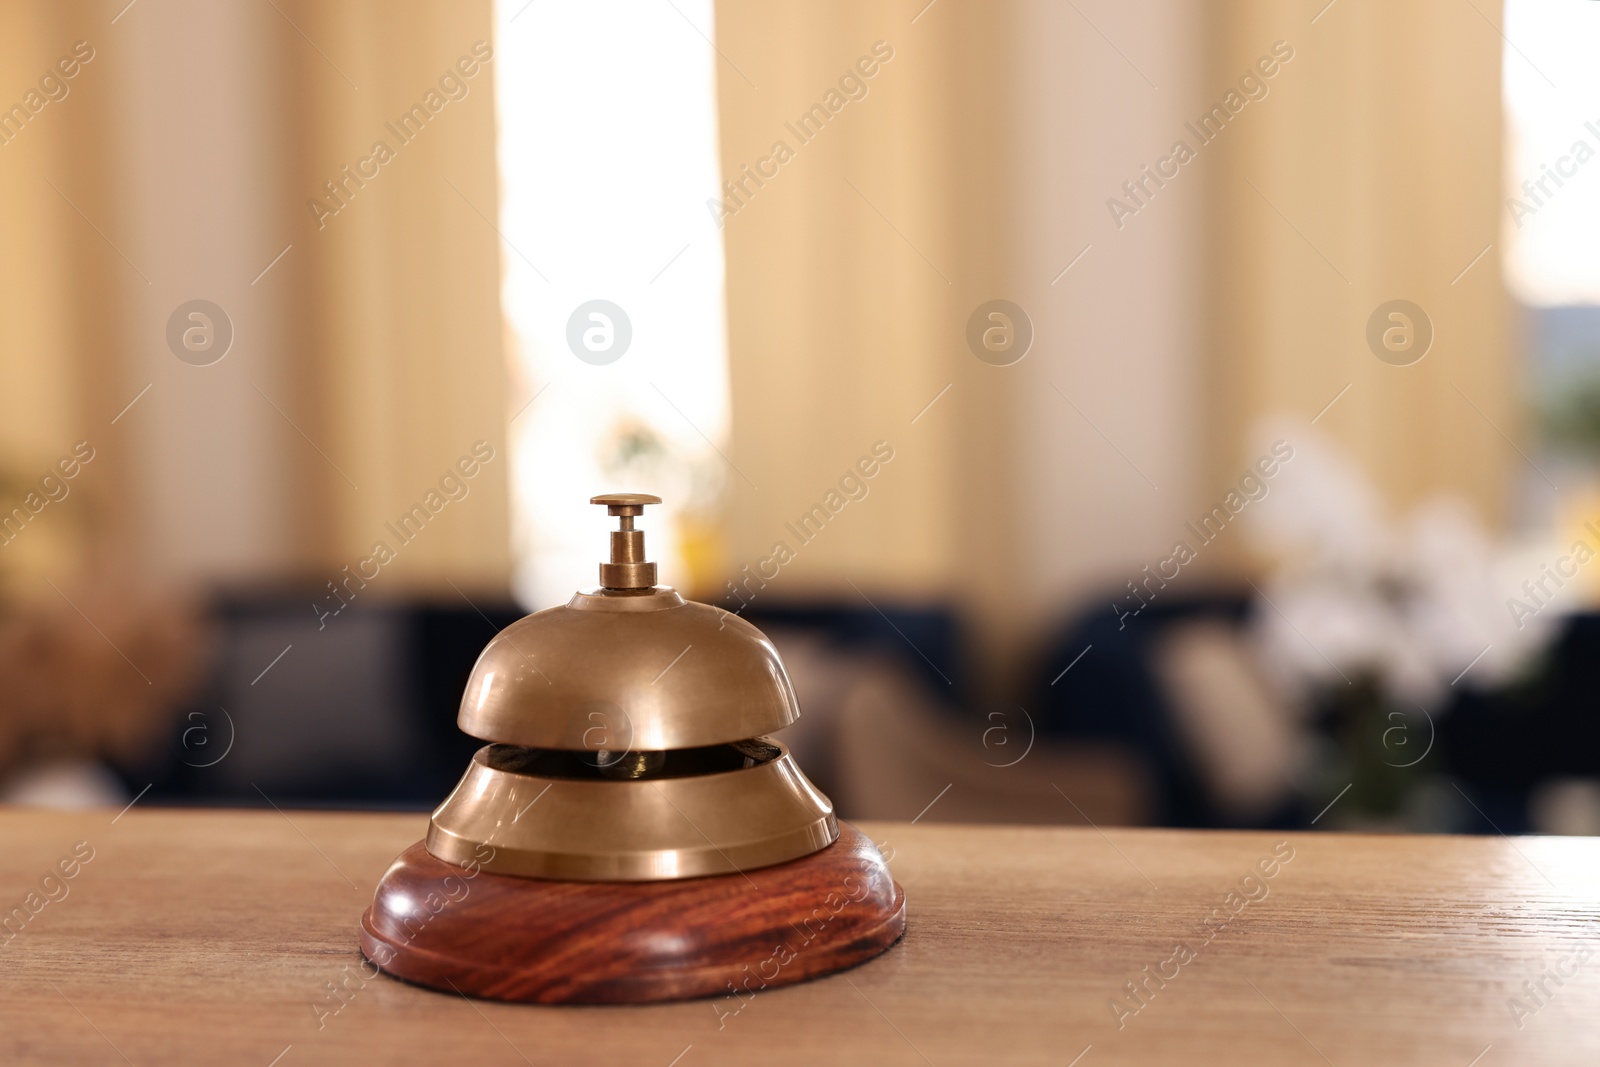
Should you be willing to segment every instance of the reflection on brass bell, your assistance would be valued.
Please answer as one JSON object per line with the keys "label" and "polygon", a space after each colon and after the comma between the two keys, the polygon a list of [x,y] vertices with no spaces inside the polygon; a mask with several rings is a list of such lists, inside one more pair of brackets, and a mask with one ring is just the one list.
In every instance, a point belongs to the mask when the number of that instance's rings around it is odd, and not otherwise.
{"label": "reflection on brass bell", "polygon": [[505,628],[483,651],[467,683],[457,723],[465,733],[485,740],[459,785],[433,814],[425,842],[411,846],[386,873],[361,924],[362,951],[387,972],[416,983],[499,999],[557,1003],[629,1002],[748,992],[840,970],[883,952],[905,929],[904,896],[872,841],[835,817],[831,802],[806,779],[783,744],[767,737],[799,718],[799,704],[776,651],[759,629],[727,611],[687,600],[657,580],[634,520],[659,497],[616,493],[591,499],[620,520],[598,586]]}

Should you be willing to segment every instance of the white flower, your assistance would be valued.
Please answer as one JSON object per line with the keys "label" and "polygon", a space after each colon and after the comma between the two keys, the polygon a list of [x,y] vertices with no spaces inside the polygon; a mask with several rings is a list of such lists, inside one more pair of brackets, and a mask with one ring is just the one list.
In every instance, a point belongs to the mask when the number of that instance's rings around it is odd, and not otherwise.
{"label": "white flower", "polygon": [[1512,550],[1497,549],[1465,502],[1442,496],[1420,505],[1402,526],[1387,521],[1372,483],[1326,437],[1303,426],[1279,426],[1265,438],[1289,440],[1296,452],[1273,481],[1271,494],[1247,515],[1247,527],[1256,543],[1279,561],[1276,573],[1263,583],[1254,626],[1269,669],[1283,682],[1300,691],[1374,678],[1392,700],[1434,709],[1446,703],[1453,685],[1497,685],[1516,675],[1548,642],[1555,626],[1554,610],[1520,622],[1507,608],[1506,596],[1520,588],[1521,579],[1507,580],[1508,573],[1532,573]]}

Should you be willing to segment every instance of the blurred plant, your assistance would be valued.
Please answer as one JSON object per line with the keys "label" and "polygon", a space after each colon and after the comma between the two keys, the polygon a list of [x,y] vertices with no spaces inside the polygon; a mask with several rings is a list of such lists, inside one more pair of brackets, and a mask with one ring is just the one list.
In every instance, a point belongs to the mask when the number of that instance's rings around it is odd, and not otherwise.
{"label": "blurred plant", "polygon": [[699,456],[688,458],[671,450],[667,442],[653,426],[633,416],[624,416],[617,419],[597,448],[600,467],[606,476],[621,482],[659,487],[659,494],[680,503],[685,512],[708,513],[714,511],[720,502],[723,485],[722,469],[715,457]]}
{"label": "blurred plant", "polygon": [[[45,517],[52,527],[0,548],[0,781],[13,771],[63,761],[103,760],[115,764],[146,759],[169,733],[180,703],[195,688],[205,656],[204,630],[195,606],[181,597],[141,589],[128,567],[116,565],[94,549],[101,513],[90,498],[75,498],[72,508],[53,508]],[[0,466],[0,499],[7,507],[38,487],[36,478],[20,477],[20,465]],[[55,572],[50,584],[40,581],[41,573]]]}
{"label": "blurred plant", "polygon": [[1389,519],[1370,480],[1332,444],[1302,428],[1295,432],[1296,464],[1248,524],[1254,539],[1277,564],[1260,586],[1252,622],[1265,667],[1303,708],[1331,709],[1333,752],[1324,762],[1325,779],[1353,781],[1350,808],[1375,817],[1393,817],[1404,805],[1411,787],[1434,769],[1399,759],[1385,748],[1397,716],[1428,721],[1448,709],[1453,688],[1502,686],[1529,672],[1553,637],[1556,620],[1548,614],[1519,623],[1505,608],[1505,590],[1516,589],[1528,568],[1525,557],[1493,543],[1466,503],[1442,496],[1423,503],[1402,523]]}
{"label": "blurred plant", "polygon": [[699,454],[689,457],[674,451],[654,427],[639,419],[626,415],[618,419],[598,445],[598,461],[604,475],[618,485],[646,486],[675,504],[673,537],[687,575],[679,581],[695,596],[713,587],[723,556],[721,511],[725,482],[723,465],[716,456]]}
{"label": "blurred plant", "polygon": [[1573,373],[1547,391],[1538,405],[1539,426],[1546,443],[1581,455],[1592,462],[1600,462],[1600,371],[1588,370]]}
{"label": "blurred plant", "polygon": [[192,691],[205,657],[204,635],[193,607],[167,596],[142,595],[115,579],[70,584],[71,601],[53,591],[13,601],[0,617],[0,778],[11,768],[62,760],[104,760],[117,764],[149,758],[155,745],[168,735],[180,703]]}
{"label": "blurred plant", "polygon": [[1259,633],[1269,651],[1268,663],[1285,681],[1303,686],[1352,685],[1356,675],[1369,675],[1387,697],[1433,710],[1441,707],[1456,680],[1479,686],[1504,683],[1526,669],[1551,638],[1553,619],[1530,620],[1520,630],[1505,608],[1505,591],[1517,589],[1527,565],[1520,554],[1494,544],[1465,502],[1442,495],[1422,504],[1401,524],[1387,519],[1371,481],[1327,441],[1307,437],[1302,429],[1295,468],[1251,518],[1251,536],[1278,564],[1262,588],[1264,603],[1258,606]]}

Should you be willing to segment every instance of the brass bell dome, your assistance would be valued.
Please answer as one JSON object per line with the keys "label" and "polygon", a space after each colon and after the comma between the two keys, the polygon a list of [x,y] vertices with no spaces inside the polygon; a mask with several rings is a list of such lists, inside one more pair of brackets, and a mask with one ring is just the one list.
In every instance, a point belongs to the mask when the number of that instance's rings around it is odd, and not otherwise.
{"label": "brass bell dome", "polygon": [[718,608],[686,600],[669,587],[658,585],[634,519],[660,498],[636,493],[592,497],[621,523],[611,535],[611,561],[600,565],[600,586],[577,593],[567,604],[530,615],[499,633],[482,652],[467,683],[457,723],[465,733],[492,743],[477,753],[465,776],[432,817],[425,848],[437,858],[460,865],[472,860],[497,873],[578,881],[645,881],[732,873],[798,858],[830,845],[839,833],[831,802],[806,780],[783,745],[763,736],[793,723],[800,716],[797,699],[776,651],[760,629]]}
{"label": "brass bell dome", "polygon": [[568,604],[544,610],[508,626],[483,650],[467,684],[457,724],[466,734],[493,742],[549,749],[590,750],[607,743],[601,735],[615,733],[609,748],[657,751],[729,743],[783,729],[799,718],[798,702],[773,646],[757,627],[721,609],[687,600],[668,587],[640,590],[596,590],[576,593]]}

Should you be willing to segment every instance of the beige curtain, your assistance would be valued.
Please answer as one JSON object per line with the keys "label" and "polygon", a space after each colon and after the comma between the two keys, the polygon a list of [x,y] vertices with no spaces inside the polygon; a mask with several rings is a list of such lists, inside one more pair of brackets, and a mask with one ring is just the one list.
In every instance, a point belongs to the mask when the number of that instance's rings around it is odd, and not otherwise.
{"label": "beige curtain", "polygon": [[[1326,10],[1269,3],[1070,6],[1025,0],[996,4],[718,4],[723,168],[735,179],[788,139],[796,152],[726,220],[735,459],[761,489],[735,488],[731,569],[757,561],[875,439],[891,440],[898,454],[863,504],[852,504],[775,579],[766,595],[884,597],[952,599],[968,610],[991,664],[1032,643],[1060,613],[1119,590],[1239,479],[1257,418],[1283,412],[1306,423],[1350,385],[1315,425],[1346,445],[1397,507],[1438,491],[1458,492],[1498,519],[1519,432],[1497,242],[1500,161],[1499,34],[1467,5],[1342,0]],[[1281,40],[1295,51],[1259,100],[1125,228],[1112,225],[1104,205]],[[1036,349],[1013,368],[984,367],[967,351],[962,332],[973,307],[996,296],[1018,301],[1034,316]],[[1364,340],[1369,314],[1394,297],[1421,304],[1437,332],[1431,352],[1412,367],[1381,363]],[[895,54],[814,138],[799,145],[789,128],[879,39]],[[1191,580],[1204,583],[1247,565],[1237,537],[1208,552]]]}
{"label": "beige curtain", "polygon": [[[1517,453],[1520,405],[1500,262],[1502,114],[1497,6],[1345,0],[1316,14],[1261,0],[1220,6],[1210,74],[1219,92],[1282,39],[1296,56],[1275,78],[1270,96],[1223,133],[1210,238],[1214,282],[1210,392],[1213,476],[1232,477],[1249,447],[1244,437],[1254,417],[1283,410],[1311,419],[1347,388],[1316,424],[1348,448],[1397,509],[1441,491],[1463,495],[1490,521],[1502,519]],[[1399,297],[1421,306],[1433,323],[1433,349],[1415,365],[1395,366],[1378,360],[1365,339],[1368,318],[1380,304]]]}
{"label": "beige curtain", "polygon": [[[1142,44],[1139,61],[1165,73],[1155,90],[1070,6],[1048,3],[727,4],[717,5],[723,165],[730,178],[758,165],[782,139],[796,152],[726,223],[735,458],[761,489],[736,488],[730,538],[734,568],[759,561],[850,467],[877,439],[896,449],[863,502],[849,504],[761,595],[954,604],[970,619],[984,674],[1002,680],[1063,611],[1137,567],[1140,551],[1165,548],[1189,501],[1193,363],[1194,191],[1132,237],[1111,235],[1102,205],[1121,161],[1146,150],[1152,129],[1164,132],[1193,78],[1194,5],[1114,12],[1107,32]],[[998,298],[1018,303],[1031,317],[1037,340],[1023,362],[1001,368],[978,361],[964,335],[977,305]],[[895,52],[816,136],[802,145],[791,130],[878,41]],[[1145,249],[1158,246],[1171,266],[1150,270]],[[1167,490],[1152,491],[1129,460]]]}
{"label": "beige curtain", "polygon": [[[787,139],[795,154],[725,222],[734,416],[731,456],[761,489],[736,484],[729,530],[730,573],[756,562],[880,440],[896,450],[870,494],[786,568],[773,595],[874,595],[954,597],[973,606],[1000,644],[1123,570],[1235,474],[1253,418],[1280,409],[1310,417],[1350,386],[1316,424],[1348,444],[1397,505],[1449,488],[1496,516],[1514,463],[1518,425],[1497,248],[1500,37],[1461,4],[1341,1],[1320,14],[1258,2],[1189,14],[1211,30],[1199,76],[1161,76],[1156,98],[1135,70],[1195,50],[1193,35],[1128,9],[1075,13],[1043,4],[942,3],[923,11],[899,4],[717,5],[723,168],[732,179]],[[174,573],[233,579],[294,575],[319,581],[356,560],[480,438],[498,451],[460,512],[454,502],[393,568],[393,586],[503,585],[507,571],[505,419],[490,62],[319,229],[307,204],[491,33],[489,3],[300,2],[242,7],[189,3],[106,5],[13,4],[0,54],[19,91],[84,38],[97,56],[0,154],[1,447],[16,479],[30,480],[80,438],[108,442],[43,537],[20,538],[7,551],[28,570],[70,565],[89,537]],[[1110,242],[1097,238],[1101,202],[1181,117],[1199,111],[1281,38],[1297,57],[1160,211],[1210,221],[1194,267],[1155,210]],[[220,197],[214,240],[230,246],[220,301],[239,310],[240,346],[206,380],[176,362],[161,339],[168,311],[207,281],[184,274],[211,243],[162,236],[205,196]],[[1104,367],[1099,338],[1137,331],[1155,303],[1181,307],[1192,286],[1201,356],[1152,340],[1203,385],[1192,391],[1182,374]],[[977,364],[960,339],[971,308],[998,295],[1039,308],[1040,349],[1008,374]],[[1379,363],[1363,340],[1371,309],[1396,296],[1420,303],[1435,324],[1433,351],[1409,368]],[[225,156],[242,143],[266,157],[233,194],[183,187],[182,153]],[[805,144],[787,131],[881,42],[892,50],[851,103]],[[210,128],[170,130],[175,103],[222,87],[241,100]],[[177,78],[217,44],[182,36],[221,18],[238,48],[196,82]],[[1047,53],[1085,78],[1065,94],[1018,70],[1049,68]],[[120,104],[155,68],[169,72],[173,96]],[[1139,479],[1101,439],[1109,439],[1164,489],[1143,505]],[[1186,283],[1151,281],[1150,256],[1173,261]],[[1091,239],[1097,248],[1057,286],[1050,279]],[[1063,385],[1094,425],[1056,402],[1050,382]],[[154,388],[115,426],[110,421],[149,382]],[[181,430],[207,417],[217,439]],[[1086,204],[1080,216],[1039,209]]]}
{"label": "beige curtain", "polygon": [[[411,507],[483,439],[496,455],[470,483],[469,513],[450,515],[451,504],[405,554],[411,582],[428,587],[447,578],[463,586],[503,588],[509,580],[507,394],[499,295],[500,245],[495,147],[492,2],[302,2],[284,8],[330,58],[297,46],[298,114],[306,119],[295,181],[307,200],[330,180],[343,181],[348,205],[317,227],[307,206],[302,233],[311,254],[306,275],[313,356],[308,393],[332,449],[362,473],[360,493],[347,492],[342,480],[320,479],[330,527],[326,540],[336,565],[363,555]],[[342,178],[342,167],[357,168],[380,139],[396,153],[362,189]],[[440,109],[415,133],[415,106]]]}
{"label": "beige curtain", "polygon": [[[1011,477],[1002,409],[996,402],[1009,386],[973,379],[941,396],[972,360],[958,342],[969,306],[989,297],[1008,269],[1011,204],[986,192],[999,187],[1012,135],[1000,83],[983,74],[1008,26],[1007,12],[952,3],[921,16],[903,5],[842,3],[762,5],[726,2],[716,8],[724,176],[738,179],[784,142],[794,156],[759,188],[746,182],[747,200],[726,221],[734,454],[760,490],[737,489],[730,534],[733,570],[767,555],[778,540],[797,548],[798,558],[774,588],[785,596],[856,595],[848,582],[863,577],[875,592],[917,598],[951,595],[994,570],[990,558],[967,551],[974,534],[1004,522]],[[882,440],[895,455],[869,483],[867,500],[847,506],[827,535],[804,547],[785,529],[825,497]],[[814,134],[794,123],[847,90],[857,96]]]}
{"label": "beige curtain", "polygon": [[[317,585],[358,561],[448,473],[481,440],[494,450],[462,501],[451,501],[387,570],[382,589],[504,589],[508,579],[506,407],[501,325],[494,127],[491,3],[289,2],[273,5],[121,4],[11,4],[0,47],[7,92],[27,86],[83,39],[96,51],[59,102],[52,102],[0,151],[0,405],[0,457],[16,478],[31,479],[80,438],[93,440],[98,455],[80,480],[83,496],[41,516],[50,535],[21,537],[8,549],[11,574],[72,570],[93,555],[87,536],[161,581],[241,583],[293,577]],[[191,297],[215,299],[234,319],[235,349],[211,368],[184,366],[166,348],[167,315]],[[394,155],[359,189],[343,174],[387,139]],[[331,179],[344,183],[348,204],[319,222],[309,204]],[[421,104],[426,127],[404,145],[387,128]]]}
{"label": "beige curtain", "polygon": [[[106,244],[86,218],[106,219],[113,193],[108,183],[68,183],[94,160],[83,146],[106,142],[106,114],[92,100],[104,97],[103,54],[79,67],[72,79],[60,79],[55,64],[90,34],[91,14],[76,5],[9,4],[0,38],[0,69],[7,73],[5,143],[0,144],[0,460],[1,506],[9,513],[79,440],[92,439],[97,452],[90,466],[71,482],[67,499],[50,505],[0,552],[0,575],[13,584],[40,570],[60,573],[85,557],[91,524],[85,503],[88,497],[103,509],[116,499],[107,489],[126,476],[126,462],[101,431],[115,413],[116,387],[105,372],[126,348],[112,325],[121,308],[114,274],[126,267],[109,256]],[[20,123],[9,111],[31,90],[46,104]],[[65,99],[49,100],[37,85],[45,75],[55,75],[67,88]]]}

